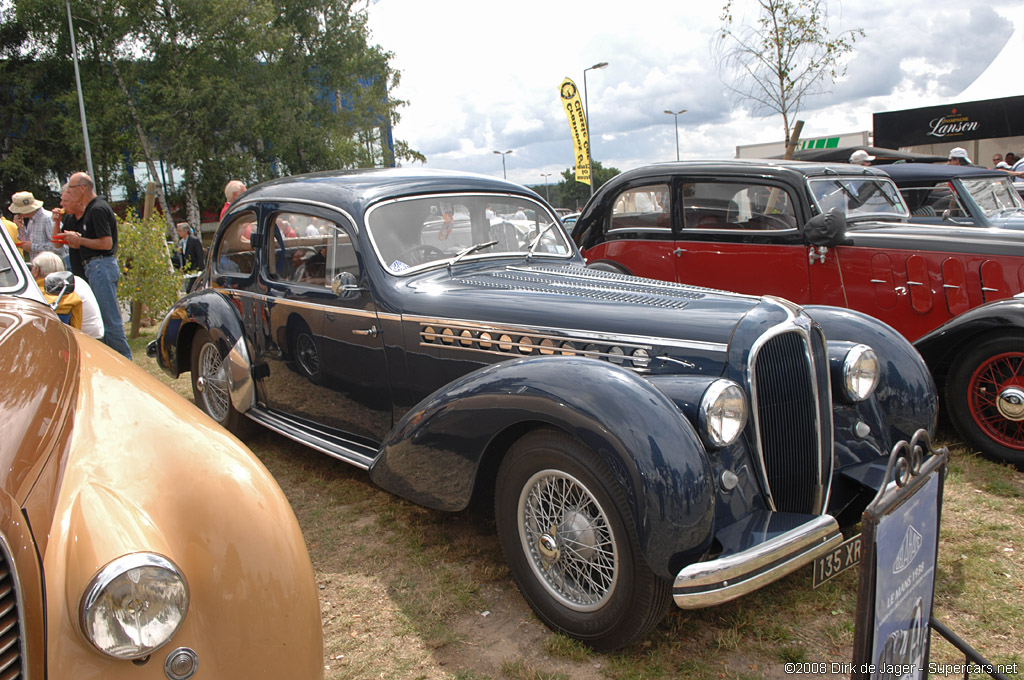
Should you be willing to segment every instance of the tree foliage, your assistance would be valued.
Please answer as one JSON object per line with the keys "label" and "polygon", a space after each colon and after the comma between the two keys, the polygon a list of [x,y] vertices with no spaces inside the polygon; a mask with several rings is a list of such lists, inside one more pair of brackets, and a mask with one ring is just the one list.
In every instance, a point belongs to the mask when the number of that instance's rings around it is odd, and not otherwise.
{"label": "tree foliage", "polygon": [[[184,202],[190,223],[197,224],[200,206],[219,207],[225,182],[235,177],[248,185],[277,176],[327,169],[381,165],[389,161],[380,142],[382,131],[397,121],[402,102],[390,96],[400,77],[389,65],[391,54],[370,43],[366,13],[355,8],[355,0],[70,0],[76,31],[97,185],[105,188],[115,181],[132,188],[132,179],[122,169],[144,159],[177,170],[184,190],[173,198]],[[14,12],[0,18],[0,35],[23,36],[1,55],[0,88],[25,80],[26,88],[53,82],[52,88],[21,89],[16,111],[2,114],[6,130],[22,128],[43,108],[46,132],[63,150],[64,163],[57,163],[59,152],[42,154],[46,170],[60,177],[85,166],[70,57],[70,43],[65,5],[48,0],[18,0]],[[34,151],[26,146],[43,136],[8,135],[0,152],[0,170],[5,178],[17,159]],[[46,172],[35,166],[18,174],[19,189],[44,184]],[[398,162],[426,159],[399,140],[394,146]]]}
{"label": "tree foliage", "polygon": [[133,302],[141,303],[151,316],[161,317],[180,296],[182,288],[182,273],[172,267],[166,241],[163,236],[162,222],[159,217],[151,217],[146,220],[140,218],[130,209],[125,218],[118,220],[118,260],[122,271],[117,292],[119,300],[127,305]]}
{"label": "tree foliage", "polygon": [[725,72],[726,86],[741,99],[753,103],[752,112],[757,115],[782,114],[784,135],[788,143],[796,116],[806,98],[824,92],[827,86],[845,73],[844,58],[853,48],[855,41],[864,35],[863,29],[853,29],[834,34],[830,33],[827,0],[757,0],[758,17],[754,25],[738,25],[733,14],[736,0],[727,0],[721,15],[722,26],[716,45],[720,68]]}
{"label": "tree foliage", "polygon": [[[575,168],[568,168],[561,173],[563,180],[557,184],[559,202],[553,205],[580,210],[591,196],[591,190],[589,185],[581,183],[575,181]],[[600,161],[592,160],[592,173],[591,173],[593,185],[595,191],[606,182],[621,172],[615,167],[604,168]]]}

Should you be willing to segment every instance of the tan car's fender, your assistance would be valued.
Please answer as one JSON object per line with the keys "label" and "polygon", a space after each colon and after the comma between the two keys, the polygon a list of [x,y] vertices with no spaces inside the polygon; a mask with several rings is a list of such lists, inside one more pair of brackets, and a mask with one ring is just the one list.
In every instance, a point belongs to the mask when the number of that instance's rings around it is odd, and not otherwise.
{"label": "tan car's fender", "polygon": [[[232,436],[160,382],[81,335],[81,379],[70,449],[56,495],[53,519],[43,561],[46,582],[48,678],[163,678],[165,657],[179,646],[196,651],[201,678],[320,678],[323,672],[322,637],[318,593],[305,542],[286,498],[262,464]],[[104,656],[88,643],[79,630],[79,598],[96,572],[118,556],[139,551],[155,551],[173,560],[187,577],[191,597],[187,618],[171,641],[152,655],[144,667]]]}

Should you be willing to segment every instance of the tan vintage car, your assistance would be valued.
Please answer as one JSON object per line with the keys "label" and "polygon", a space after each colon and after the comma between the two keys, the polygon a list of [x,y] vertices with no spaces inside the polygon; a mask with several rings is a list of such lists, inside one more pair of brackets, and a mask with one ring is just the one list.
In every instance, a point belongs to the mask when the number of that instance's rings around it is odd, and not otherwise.
{"label": "tan vintage car", "polygon": [[311,678],[323,676],[322,636],[318,592],[306,546],[293,512],[276,482],[250,451],[191,404],[97,341],[63,324],[45,302],[4,230],[0,230],[0,579],[0,678],[59,679]]}

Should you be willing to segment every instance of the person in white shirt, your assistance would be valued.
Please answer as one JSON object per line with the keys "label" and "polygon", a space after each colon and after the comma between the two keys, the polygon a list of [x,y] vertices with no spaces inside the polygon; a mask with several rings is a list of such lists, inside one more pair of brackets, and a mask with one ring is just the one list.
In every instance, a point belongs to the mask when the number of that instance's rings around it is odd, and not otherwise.
{"label": "person in white shirt", "polygon": [[[102,340],[104,333],[104,326],[101,313],[95,296],[88,283],[85,279],[75,276],[75,284],[74,293],[81,299],[82,307],[81,325],[80,330],[91,337]],[[51,252],[42,252],[32,260],[33,274],[42,281],[50,273],[65,271],[64,263],[60,257]]]}

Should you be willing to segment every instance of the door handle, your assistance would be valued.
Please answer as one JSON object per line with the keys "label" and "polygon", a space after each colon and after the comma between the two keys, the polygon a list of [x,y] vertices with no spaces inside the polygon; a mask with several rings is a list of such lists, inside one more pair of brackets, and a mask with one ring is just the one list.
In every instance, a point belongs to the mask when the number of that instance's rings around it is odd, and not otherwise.
{"label": "door handle", "polygon": [[683,253],[688,252],[684,249],[680,248],[676,248],[672,253],[678,257],[680,257]]}
{"label": "door handle", "polygon": [[356,335],[367,336],[373,338],[377,336],[379,331],[376,326],[372,326],[368,329],[353,329],[352,333]]}

